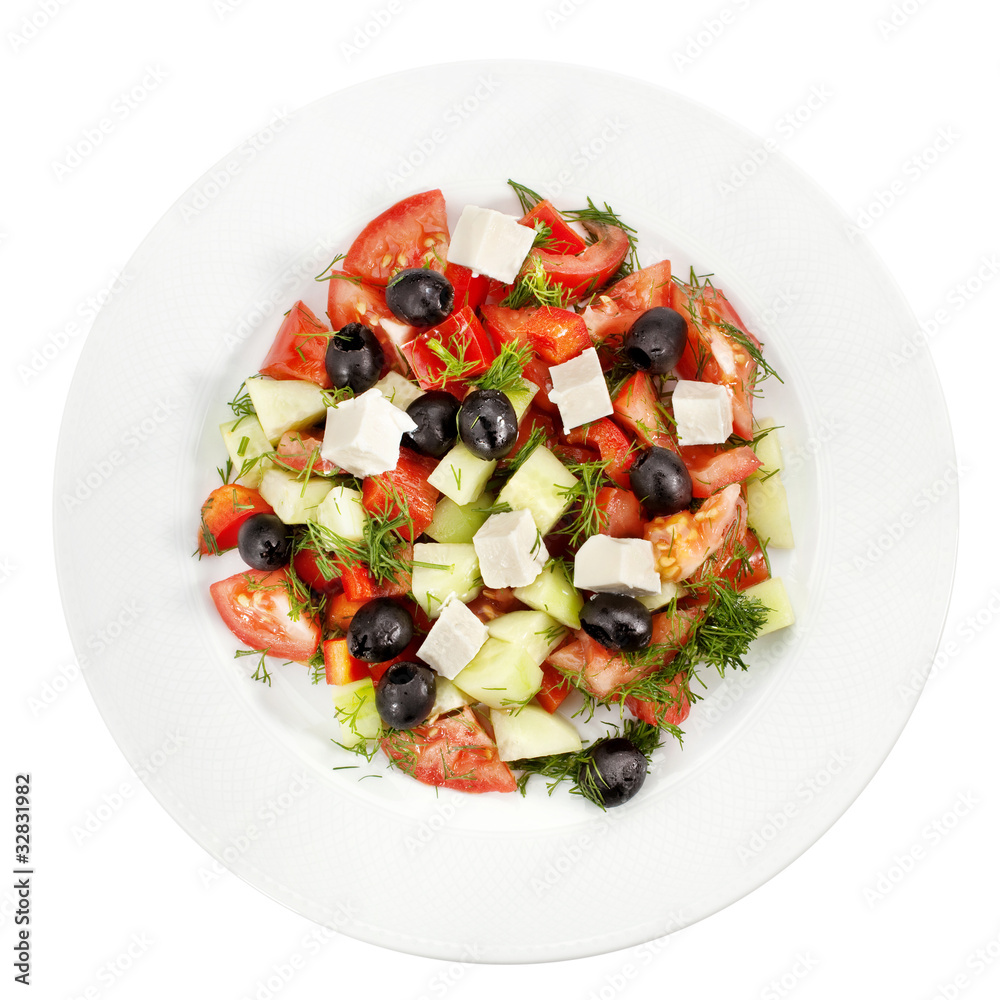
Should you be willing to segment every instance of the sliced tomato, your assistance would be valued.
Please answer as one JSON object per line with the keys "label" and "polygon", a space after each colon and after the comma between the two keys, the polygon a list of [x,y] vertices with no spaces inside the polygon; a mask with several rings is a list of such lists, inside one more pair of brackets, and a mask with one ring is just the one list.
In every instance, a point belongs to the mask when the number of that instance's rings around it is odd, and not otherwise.
{"label": "sliced tomato", "polygon": [[332,384],[326,372],[325,356],[331,332],[302,301],[297,301],[285,317],[260,369],[260,373],[275,379],[293,379],[309,381],[329,389]]}
{"label": "sliced tomato", "polygon": [[318,649],[321,637],[320,623],[305,610],[292,619],[288,588],[290,584],[286,570],[264,571],[251,569],[210,585],[210,592],[218,612],[227,626],[241,641],[254,649],[265,651],[270,655],[296,661],[308,661]]}
{"label": "sliced tomato", "polygon": [[669,725],[677,726],[684,722],[690,713],[691,704],[688,687],[687,678],[684,673],[680,672],[665,687],[671,697],[662,701],[641,700],[633,696],[627,696],[624,704],[637,719],[658,727]]}
{"label": "sliced tomato", "polygon": [[482,793],[492,791],[508,792],[516,790],[517,785],[510,768],[500,760],[496,744],[470,708],[466,707],[457,712],[407,730],[392,730],[381,742],[382,749],[399,768],[420,782],[434,786],[443,786],[470,793]]}
{"label": "sliced tomato", "polygon": [[356,276],[335,270],[331,275],[328,293],[328,315],[333,329],[338,331],[350,323],[358,322],[370,327],[382,346],[385,354],[385,367],[383,373],[390,368],[406,375],[409,371],[408,365],[402,353],[402,347],[416,336],[417,328],[402,322],[394,316],[386,303],[384,289],[378,286],[366,283]]}
{"label": "sliced tomato", "polygon": [[549,399],[549,394],[554,389],[548,364],[536,355],[530,359],[524,364],[522,372],[524,378],[537,386],[539,391],[532,400],[532,404],[547,413],[558,414],[558,406]]}
{"label": "sliced tomato", "polygon": [[[444,389],[462,398],[468,389],[467,380],[486,371],[498,352],[472,309],[466,306],[454,312],[441,324],[418,332],[415,338],[402,348],[421,389]],[[449,363],[442,356],[443,352],[451,357],[453,373],[461,376],[449,378]]]}
{"label": "sliced tomato", "polygon": [[343,270],[375,285],[386,285],[394,272],[402,268],[426,266],[443,272],[445,268],[449,239],[445,201],[440,189],[412,195],[395,204],[368,223],[350,247],[343,261]]}
{"label": "sliced tomato", "polygon": [[597,508],[603,511],[607,519],[606,525],[602,527],[600,533],[619,538],[637,538],[641,535],[643,527],[642,509],[640,502],[633,492],[629,490],[611,487],[601,487],[597,493]]}
{"label": "sliced tomato", "polygon": [[535,311],[535,307],[528,307],[521,309],[514,309],[494,304],[485,304],[480,309],[484,324],[495,343],[499,346],[505,343],[529,344],[528,331],[529,322]]}
{"label": "sliced tomato", "polygon": [[559,254],[540,249],[532,250],[529,256],[538,258],[553,284],[561,286],[567,294],[570,302],[585,296],[601,288],[616,273],[627,256],[630,248],[627,234],[619,226],[591,225],[598,238],[579,255]]}
{"label": "sliced tomato", "polygon": [[445,274],[454,288],[454,310],[467,306],[473,310],[478,309],[485,301],[489,292],[490,280],[487,276],[481,274],[474,277],[471,268],[449,262],[445,269]]}
{"label": "sliced tomato", "polygon": [[198,537],[198,551],[200,555],[221,552],[237,546],[239,528],[246,519],[257,513],[274,513],[273,509],[256,490],[237,484],[226,484],[212,491],[201,508],[201,524]]}
{"label": "sliced tomato", "polygon": [[732,484],[705,501],[697,512],[683,511],[673,515],[654,518],[645,527],[643,537],[652,542],[658,571],[662,580],[676,582],[693,576],[706,561],[726,544],[730,546],[730,558],[737,540],[742,539],[746,524],[746,504],[740,494],[740,485]]}
{"label": "sliced tomato", "polygon": [[615,482],[625,489],[629,488],[630,482],[628,472],[635,458],[630,441],[620,428],[610,419],[602,418],[593,422],[571,430],[566,436],[569,443],[582,443],[599,451],[601,460],[608,462],[607,473]]}
{"label": "sliced tomato", "polygon": [[731,582],[736,590],[742,590],[768,579],[770,575],[767,558],[757,537],[751,529],[747,529],[744,533],[742,541],[742,550],[738,553],[740,557],[732,559],[727,567],[719,573],[720,577]]}
{"label": "sliced tomato", "polygon": [[679,452],[691,476],[693,497],[704,498],[734,483],[741,483],[761,467],[761,462],[752,448],[748,446],[729,448],[713,445],[680,447]]}
{"label": "sliced tomato", "polygon": [[541,666],[543,676],[541,689],[535,695],[536,702],[549,713],[554,713],[569,694],[572,689],[571,683],[563,673],[546,661]]}
{"label": "sliced tomato", "polygon": [[302,471],[308,468],[317,474],[330,475],[337,473],[340,469],[334,463],[320,457],[320,452],[323,442],[323,432],[320,428],[315,430],[288,431],[282,436],[275,449],[275,461],[289,470]]}
{"label": "sliced tomato", "polygon": [[533,403],[519,422],[517,438],[513,447],[504,460],[508,463],[516,459],[518,452],[536,430],[540,429],[544,436],[544,443],[549,445],[558,438],[552,416],[535,409]]}
{"label": "sliced tomato", "polygon": [[322,556],[316,551],[310,548],[300,548],[293,557],[292,564],[295,575],[310,588],[320,593],[329,594],[339,593],[343,587],[340,578],[339,568],[332,557]]}
{"label": "sliced tomato", "polygon": [[385,515],[389,520],[404,514],[409,521],[395,529],[399,535],[409,541],[415,540],[427,527],[432,519],[439,492],[436,488],[428,483],[428,478],[437,466],[437,460],[429,456],[422,455],[402,446],[396,466],[393,470],[365,478],[362,488],[362,505],[369,514]]}
{"label": "sliced tomato", "polygon": [[642,313],[640,310],[624,310],[613,300],[604,293],[589,301],[581,316],[584,320],[593,344],[597,345],[607,341],[611,345],[619,342],[621,337]]}
{"label": "sliced tomato", "polygon": [[544,360],[551,364],[560,364],[575,357],[592,345],[586,324],[581,316],[573,311],[544,306],[535,311],[527,321],[527,338],[531,345]]}
{"label": "sliced tomato", "polygon": [[671,265],[669,260],[663,260],[653,265],[637,270],[608,287],[603,294],[614,302],[620,310],[643,312],[651,308],[662,306],[671,307],[673,300],[673,283],[671,279]]}
{"label": "sliced tomato", "polygon": [[634,434],[644,444],[657,446],[677,451],[671,422],[665,414],[666,407],[660,400],[651,376],[645,372],[635,372],[622,386],[612,401],[614,409],[613,419]]}
{"label": "sliced tomato", "polygon": [[364,679],[371,676],[371,672],[367,663],[356,659],[349,654],[346,638],[336,638],[323,641],[322,646],[326,683],[330,685],[341,685]]}
{"label": "sliced tomato", "polygon": [[[342,567],[340,577],[344,593],[349,600],[363,602],[378,597],[393,597],[402,596],[408,593],[412,582],[410,572],[402,571],[395,577],[386,577],[378,583],[364,563],[358,562]],[[407,546],[400,549],[400,558],[405,560],[412,557],[412,548]]]}
{"label": "sliced tomato", "polygon": [[550,201],[542,199],[529,212],[522,217],[520,223],[530,228],[537,228],[534,223],[540,222],[550,229],[550,234],[545,249],[555,254],[578,255],[586,249],[585,241],[566,221]]}

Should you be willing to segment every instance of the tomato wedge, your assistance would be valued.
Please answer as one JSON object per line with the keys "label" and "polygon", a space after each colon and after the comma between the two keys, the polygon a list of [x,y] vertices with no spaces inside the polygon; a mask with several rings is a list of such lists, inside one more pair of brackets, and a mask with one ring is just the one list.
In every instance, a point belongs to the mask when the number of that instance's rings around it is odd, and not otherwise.
{"label": "tomato wedge", "polygon": [[327,389],[332,385],[326,371],[325,356],[331,332],[302,301],[297,301],[285,317],[262,365],[259,373],[277,379],[293,379],[309,381]]}
{"label": "tomato wedge", "polygon": [[535,699],[539,705],[549,713],[554,713],[572,690],[572,685],[565,675],[546,661],[541,666],[543,676],[541,689],[535,694]]}
{"label": "tomato wedge", "polygon": [[212,491],[201,508],[201,524],[198,537],[198,551],[200,555],[224,551],[237,545],[239,528],[246,519],[256,513],[273,513],[273,509],[256,490],[237,484],[226,484]]}
{"label": "tomato wedge", "polygon": [[636,718],[649,724],[660,727],[668,725],[678,726],[685,721],[690,712],[691,706],[686,677],[683,673],[678,673],[673,680],[664,685],[672,696],[671,700],[657,701],[642,700],[629,695],[625,699],[625,705]]}
{"label": "tomato wedge", "polygon": [[429,785],[448,787],[468,793],[483,793],[491,791],[510,792],[517,788],[516,781],[508,765],[499,759],[496,744],[470,708],[466,707],[455,713],[407,730],[392,730],[381,742],[382,749],[395,765],[418,781]]}
{"label": "tomato wedge", "polygon": [[436,189],[412,195],[395,204],[368,223],[350,247],[343,261],[343,270],[373,284],[385,286],[394,272],[402,268],[425,266],[444,272],[449,241],[445,202],[441,191]]}
{"label": "tomato wedge", "polygon": [[619,538],[638,538],[642,532],[643,524],[641,503],[632,491],[613,487],[602,487],[597,492],[597,508],[603,511],[607,519],[606,525],[602,527],[600,533]]}
{"label": "tomato wedge", "polygon": [[544,306],[535,311],[528,320],[526,332],[528,341],[541,357],[550,364],[560,364],[575,357],[592,345],[585,321],[577,313],[567,310]]}
{"label": "tomato wedge", "polygon": [[356,276],[340,271],[333,271],[329,280],[327,312],[332,328],[338,331],[350,323],[358,322],[370,327],[382,346],[385,354],[384,374],[390,368],[404,375],[408,374],[408,367],[400,348],[416,335],[417,329],[398,320],[387,306],[383,288],[364,282]]}
{"label": "tomato wedge", "polygon": [[637,270],[616,282],[605,290],[602,296],[610,299],[623,311],[643,312],[651,308],[662,306],[671,307],[673,300],[673,283],[671,279],[671,264],[669,260],[663,260],[653,265]]}
{"label": "tomato wedge", "polygon": [[289,596],[290,581],[285,569],[273,571],[248,570],[211,585],[210,594],[221,617],[236,637],[253,649],[264,651],[273,656],[295,661],[307,661],[314,655],[320,645],[321,631],[319,621],[303,610],[293,620]]}
{"label": "tomato wedge", "polygon": [[727,567],[718,573],[721,578],[730,581],[736,590],[742,590],[768,579],[770,575],[767,559],[759,540],[753,531],[748,528],[744,533],[742,541],[743,558],[733,558]]}
{"label": "tomato wedge", "polygon": [[562,287],[569,297],[569,301],[573,301],[591,293],[605,284],[618,270],[630,251],[629,238],[624,230],[616,226],[591,223],[588,227],[597,235],[598,239],[578,255],[560,254],[538,249],[532,250],[529,256],[537,258],[553,283]]}
{"label": "tomato wedge", "polygon": [[545,249],[553,254],[578,255],[586,249],[586,244],[582,237],[570,226],[550,201],[542,200],[523,216],[520,223],[531,228],[536,228],[535,221],[540,222],[549,228],[550,233]]}
{"label": "tomato wedge", "polygon": [[449,262],[445,269],[445,275],[452,284],[454,291],[454,309],[459,309],[466,306],[474,310],[480,307],[486,299],[490,289],[490,280],[485,274],[474,277],[471,268]]}
{"label": "tomato wedge", "polygon": [[498,353],[488,335],[472,309],[466,306],[454,312],[442,323],[419,332],[403,349],[419,385],[424,389],[445,389],[462,399],[468,390],[468,379],[485,372]]}
{"label": "tomato wedge", "polygon": [[303,471],[308,468],[317,474],[332,475],[339,471],[338,467],[332,462],[319,456],[323,441],[323,431],[318,430],[287,431],[280,439],[275,449],[275,462],[292,471]]}
{"label": "tomato wedge", "polygon": [[409,521],[396,528],[397,533],[408,541],[413,541],[424,531],[431,522],[439,493],[427,480],[437,465],[437,461],[429,456],[422,455],[402,446],[399,451],[399,458],[394,469],[365,479],[362,488],[362,506],[371,514],[379,514],[391,519],[405,513]]}
{"label": "tomato wedge", "polygon": [[635,459],[630,441],[621,429],[611,419],[601,418],[591,423],[571,430],[566,436],[568,441],[575,444],[585,444],[599,451],[601,459],[608,462],[607,474],[624,489],[631,488],[628,472]]}
{"label": "tomato wedge", "polygon": [[612,400],[614,410],[613,419],[619,424],[629,430],[644,444],[657,446],[677,451],[677,446],[670,421],[665,414],[668,410],[660,400],[651,376],[645,372],[638,372],[626,381]]}
{"label": "tomato wedge", "polygon": [[742,446],[727,449],[716,444],[680,447],[679,452],[691,476],[693,497],[704,498],[734,483],[741,483],[761,467],[761,463],[752,447]]}

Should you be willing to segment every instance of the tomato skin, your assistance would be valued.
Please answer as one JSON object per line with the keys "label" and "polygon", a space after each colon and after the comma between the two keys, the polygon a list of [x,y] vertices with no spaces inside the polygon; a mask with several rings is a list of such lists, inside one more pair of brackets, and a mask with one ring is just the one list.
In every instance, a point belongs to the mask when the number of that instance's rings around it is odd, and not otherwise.
{"label": "tomato skin", "polygon": [[383,212],[366,225],[349,249],[342,263],[345,272],[356,275],[373,284],[385,286],[394,272],[401,268],[426,266],[444,272],[449,240],[445,202],[441,191],[436,189],[408,196]]}
{"label": "tomato skin", "polygon": [[[342,567],[340,577],[344,593],[349,600],[362,603],[377,597],[392,597],[403,596],[408,593],[411,585],[411,574],[403,570],[397,577],[384,579],[381,583],[375,581],[365,564],[360,562]],[[412,556],[412,549],[407,546],[401,549],[401,558],[407,559]]]}
{"label": "tomato skin", "polygon": [[768,566],[767,559],[759,540],[753,531],[747,528],[743,535],[742,544],[748,553],[745,567],[742,560],[734,559],[718,574],[721,578],[729,581],[738,592],[770,578],[770,572]]}
{"label": "tomato skin", "polygon": [[614,409],[613,420],[633,433],[644,444],[666,448],[676,452],[678,448],[669,423],[660,410],[661,404],[651,376],[646,372],[636,372],[623,385],[612,401]]}
{"label": "tomato skin", "polygon": [[[419,386],[424,389],[444,389],[462,399],[468,390],[467,380],[486,371],[498,352],[472,309],[467,306],[454,312],[441,324],[418,332],[415,338],[402,348]],[[467,366],[461,379],[448,379],[446,364],[429,346],[433,342],[440,344],[451,354],[463,360]]]}
{"label": "tomato skin", "polygon": [[343,588],[339,573],[328,575],[323,572],[319,565],[317,553],[309,548],[300,548],[293,557],[292,564],[295,575],[304,583],[312,589],[320,593],[329,594],[339,593]]}
{"label": "tomato skin", "polygon": [[550,714],[554,713],[569,694],[572,689],[571,683],[563,673],[546,661],[541,666],[543,675],[542,686],[535,696],[537,703]]}
{"label": "tomato skin", "polygon": [[[201,524],[198,535],[198,551],[201,556],[234,548],[237,544],[239,528],[247,518],[257,513],[274,513],[273,509],[260,495],[257,490],[238,484],[226,484],[212,491],[201,508]],[[206,528],[211,537],[207,538],[205,532]]]}
{"label": "tomato skin", "polygon": [[597,507],[605,513],[609,522],[602,527],[600,533],[619,538],[637,538],[641,536],[643,527],[642,508],[639,500],[632,491],[611,487],[601,487],[597,493]]}
{"label": "tomato skin", "polygon": [[669,725],[677,726],[684,722],[690,713],[691,703],[686,687],[685,678],[679,674],[675,679],[667,684],[667,688],[674,695],[674,700],[661,702],[642,700],[629,695],[625,699],[625,706],[637,719],[658,727]]}
{"label": "tomato skin", "polygon": [[553,384],[548,364],[540,358],[536,356],[527,361],[523,367],[522,373],[524,378],[538,387],[538,392],[532,400],[532,405],[550,414],[558,414],[558,406],[550,400],[549,395],[553,388]]}
{"label": "tomato skin", "polygon": [[409,541],[415,540],[430,524],[440,492],[428,483],[428,478],[437,466],[437,460],[401,446],[396,467],[390,471],[365,478],[362,487],[362,505],[369,514],[386,515],[390,520],[403,512],[397,500],[406,500],[405,508],[412,523],[405,523],[396,529],[399,535]]}
{"label": "tomato skin", "polygon": [[567,293],[571,302],[603,286],[617,271],[629,253],[629,242],[626,232],[617,226],[594,225],[599,238],[578,255],[558,254],[543,250],[532,250],[530,255],[540,260],[552,283],[560,285]]}
{"label": "tomato skin", "polygon": [[392,730],[381,742],[382,749],[399,767],[416,780],[429,785],[447,787],[469,793],[483,793],[491,791],[510,792],[517,788],[516,781],[508,765],[499,759],[497,746],[470,708],[466,707],[457,712],[407,730]]}
{"label": "tomato skin", "polygon": [[416,336],[417,328],[399,321],[392,313],[385,301],[384,288],[363,282],[358,278],[341,271],[333,271],[329,280],[328,299],[328,314],[333,330],[339,331],[349,324],[355,322],[361,323],[371,329],[383,348],[385,359],[382,375],[391,369],[408,376],[409,368],[400,348]]}
{"label": "tomato skin", "polygon": [[635,271],[607,288],[603,294],[615,302],[620,310],[642,312],[658,306],[672,307],[673,299],[673,283],[671,279],[671,264],[669,260],[664,260],[652,265]]}
{"label": "tomato skin", "polygon": [[291,618],[288,590],[289,579],[285,569],[272,571],[248,570],[211,585],[210,593],[222,620],[241,641],[254,649],[267,651],[269,655],[295,661],[308,661],[319,647],[322,632],[319,623],[309,612],[301,611],[296,621]]}
{"label": "tomato skin", "polygon": [[326,372],[325,359],[330,331],[301,300],[293,305],[284,319],[260,369],[260,374],[280,380],[291,379],[310,381],[324,388],[331,388],[332,384]]}
{"label": "tomato skin", "polygon": [[581,316],[574,312],[547,306],[542,306],[529,317],[527,324],[527,338],[532,346],[542,358],[550,364],[560,364],[575,357],[592,345],[586,324]]}
{"label": "tomato skin", "polygon": [[761,466],[760,460],[750,445],[727,449],[721,446],[709,445],[679,447],[679,452],[691,476],[693,497],[705,498],[734,483],[743,482]]}
{"label": "tomato skin", "polygon": [[601,294],[589,302],[581,315],[585,322],[593,344],[598,345],[607,341],[611,344],[619,345],[622,337],[642,312],[637,310],[623,310],[605,294]]}
{"label": "tomato skin", "polygon": [[519,222],[530,228],[535,228],[534,223],[537,220],[549,227],[551,234],[546,249],[552,253],[570,255],[578,255],[586,249],[586,244],[582,237],[569,225],[550,201],[546,199],[538,202]]}
{"label": "tomato skin", "polygon": [[607,474],[623,489],[630,489],[629,470],[635,458],[629,439],[611,419],[601,418],[593,422],[571,430],[566,436],[570,443],[583,443],[599,451],[601,460],[608,461]]}
{"label": "tomato skin", "polygon": [[302,471],[309,467],[315,474],[333,475],[340,470],[333,462],[319,457],[323,442],[323,432],[319,430],[304,430],[302,431],[287,431],[280,439],[275,449],[275,461],[285,468],[295,471]]}
{"label": "tomato skin", "polygon": [[534,306],[521,309],[514,309],[494,304],[486,304],[481,307],[483,322],[490,335],[498,346],[507,343],[529,345],[528,330],[529,323],[536,310]]}
{"label": "tomato skin", "polygon": [[480,307],[485,301],[489,292],[490,280],[486,275],[480,275],[473,277],[471,268],[448,262],[445,271],[445,275],[452,284],[454,291],[454,310],[467,306],[474,311]]}

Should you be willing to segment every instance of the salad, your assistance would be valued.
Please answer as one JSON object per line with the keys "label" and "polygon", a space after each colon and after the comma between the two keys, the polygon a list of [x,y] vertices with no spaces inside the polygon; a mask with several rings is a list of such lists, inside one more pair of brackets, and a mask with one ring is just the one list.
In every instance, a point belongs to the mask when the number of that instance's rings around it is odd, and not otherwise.
{"label": "salad", "polygon": [[[642,787],[651,754],[664,738],[677,737],[703,686],[699,671],[745,670],[752,640],[795,620],[782,581],[771,575],[767,547],[792,547],[792,537],[775,425],[753,415],[762,381],[777,375],[723,291],[704,275],[675,276],[668,260],[639,267],[635,232],[606,205],[561,211],[530,188],[508,181],[521,206],[515,215],[467,205],[451,233],[441,190],[413,194],[376,216],[318,279],[328,283],[327,316],[321,319],[300,300],[290,304],[270,349],[230,403],[234,417],[220,427],[228,457],[201,511],[199,557],[237,548],[248,567],[209,588],[218,614],[258,664],[252,677],[270,683],[269,662],[290,660],[330,687],[341,747],[385,761],[420,782],[472,793],[523,791],[534,774],[562,783],[604,808],[627,802]],[[609,718],[607,736],[584,743],[576,719]]]}

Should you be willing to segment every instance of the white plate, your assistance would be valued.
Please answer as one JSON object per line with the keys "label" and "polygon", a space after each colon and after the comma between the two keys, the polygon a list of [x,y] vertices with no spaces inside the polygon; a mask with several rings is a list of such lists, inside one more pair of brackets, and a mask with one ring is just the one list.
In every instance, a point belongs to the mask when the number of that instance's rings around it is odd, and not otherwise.
{"label": "white plate", "polygon": [[[460,63],[390,76],[321,100],[264,131],[213,168],[167,213],[127,266],[128,285],[103,312],[89,337],[68,400],[56,467],[56,542],[66,615],[94,698],[125,755],[161,803],[208,852],[273,898],[319,922],[379,945],[439,958],[503,963],[567,959],[634,945],[705,917],[763,883],[822,835],[871,778],[903,728],[934,655],[951,588],[957,521],[953,447],[938,383],[908,307],[868,247],[810,182],[759,140],[687,100],[621,76],[548,63]],[[781,423],[797,548],[778,562],[799,616],[795,628],[758,641],[751,672],[719,683],[692,712],[684,748],[663,750],[639,798],[605,814],[561,790],[549,799],[540,783],[528,797],[437,793],[393,772],[359,781],[361,771],[332,769],[356,761],[333,745],[328,692],[305,682],[301,667],[278,667],[272,689],[254,682],[207,599],[207,583],[236,571],[237,558],[193,560],[198,511],[223,457],[216,428],[237,385],[260,363],[283,312],[300,296],[322,313],[326,287],[311,281],[371,216],[410,192],[441,186],[454,213],[466,202],[516,211],[505,179],[512,176],[569,207],[604,199],[638,229],[644,263],[664,257],[714,275],[762,339],[785,384],[768,381],[757,411]]]}

